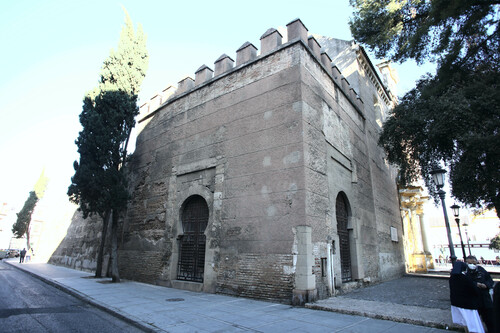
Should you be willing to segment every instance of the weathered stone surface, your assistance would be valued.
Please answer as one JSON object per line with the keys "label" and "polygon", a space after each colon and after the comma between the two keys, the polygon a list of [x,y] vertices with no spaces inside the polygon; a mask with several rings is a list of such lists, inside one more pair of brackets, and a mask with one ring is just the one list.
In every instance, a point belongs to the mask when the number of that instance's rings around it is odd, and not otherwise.
{"label": "weathered stone surface", "polygon": [[[235,68],[227,56],[216,64],[215,76],[199,84],[186,86],[183,94],[171,96],[156,111],[148,110],[136,144],[136,150],[128,165],[131,199],[120,230],[119,260],[122,277],[169,286],[291,302],[331,296],[334,288],[351,288],[367,281],[378,281],[402,275],[404,268],[401,242],[390,241],[390,228],[395,227],[402,235],[394,175],[385,163],[383,153],[376,143],[379,130],[378,115],[369,103],[359,103],[345,80],[335,79],[314,52],[318,53],[318,44],[313,51],[307,45],[307,31],[300,21],[293,21],[289,28],[294,41],[280,45],[276,41],[264,56],[247,58]],[[198,236],[206,241],[198,260],[204,273],[201,282],[179,283],[179,263],[186,254],[181,246],[190,231],[184,213],[185,202],[193,196],[201,196],[208,208],[207,226]],[[53,258],[55,262],[84,269],[95,267],[100,221],[89,223],[76,219],[67,238]],[[336,206],[338,197],[346,198],[347,206],[347,229],[353,282],[341,283],[341,255]],[[310,257],[305,258],[297,232],[298,226],[307,226],[312,240]],[[347,59],[354,68],[364,61],[351,54]],[[308,273],[302,287],[295,282]],[[355,90],[361,94],[379,91],[367,89]],[[350,47],[343,50],[349,54],[357,51]],[[381,104],[386,110],[391,105]]]}
{"label": "weathered stone surface", "polygon": [[96,256],[100,242],[102,227],[102,220],[96,216],[90,217],[84,220],[80,212],[75,212],[70,225],[67,231],[67,235],[59,245],[50,258],[49,263],[58,265],[62,265],[86,271],[91,271],[96,269]]}

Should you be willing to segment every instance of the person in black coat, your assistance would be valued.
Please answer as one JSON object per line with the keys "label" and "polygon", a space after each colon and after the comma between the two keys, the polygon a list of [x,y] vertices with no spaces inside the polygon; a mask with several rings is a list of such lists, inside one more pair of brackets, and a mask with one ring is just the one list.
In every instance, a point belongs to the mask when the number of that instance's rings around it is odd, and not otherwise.
{"label": "person in black coat", "polygon": [[494,289],[493,303],[493,307],[494,325],[495,325],[494,330],[495,333],[500,333],[500,282],[496,282]]}
{"label": "person in black coat", "polygon": [[23,250],[20,251],[20,263],[23,263],[25,258],[26,253],[26,249],[24,247]]}
{"label": "person in black coat", "polygon": [[462,308],[467,309],[474,309],[476,310],[480,308],[482,304],[481,297],[479,290],[474,282],[467,276],[463,273],[466,268],[464,262],[456,261],[451,272],[449,281],[450,289],[450,297],[451,305]]}
{"label": "person in black coat", "polygon": [[479,315],[478,310],[482,305],[482,301],[480,292],[475,283],[469,277],[464,274],[467,267],[465,263],[458,261],[453,264],[453,268],[449,279],[451,308],[453,322],[467,327],[470,332],[485,332]]}
{"label": "person in black coat", "polygon": [[477,259],[473,256],[468,256],[466,259],[467,265],[466,276],[472,279],[472,280],[476,285],[480,292],[482,304],[478,310],[481,317],[485,324],[487,328],[488,332],[494,332],[494,326],[493,303],[489,292],[492,287],[493,289],[494,283],[489,273],[482,267],[477,265]]}

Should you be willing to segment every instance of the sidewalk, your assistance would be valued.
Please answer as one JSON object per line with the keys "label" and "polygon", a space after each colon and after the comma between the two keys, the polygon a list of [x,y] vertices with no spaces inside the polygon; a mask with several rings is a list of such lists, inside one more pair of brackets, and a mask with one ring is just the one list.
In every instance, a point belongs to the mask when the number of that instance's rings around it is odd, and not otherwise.
{"label": "sidewalk", "polygon": [[[130,281],[126,281],[116,284],[110,283],[110,279],[96,279],[89,273],[52,265],[32,263],[20,264],[15,260],[3,260],[4,263],[27,272],[42,280],[149,332],[286,332],[400,332],[417,333],[446,331],[435,328],[407,324],[407,319],[401,319],[397,322],[370,318],[334,312],[321,311],[275,303],[215,294],[199,293],[163,287]],[[346,308],[344,312],[351,312],[355,309],[368,312],[380,306],[369,301],[349,299],[348,303],[343,296],[321,301],[307,306],[313,308],[317,304],[324,304],[330,311],[328,304],[345,304]],[[391,320],[403,313],[396,310],[402,306],[398,304],[393,310]],[[410,317],[421,311],[422,307],[415,307]],[[435,322],[426,324],[435,327]],[[440,309],[432,309],[430,313]],[[440,317],[440,324],[444,323]]]}
{"label": "sidewalk", "polygon": [[435,327],[458,329],[452,322],[450,307],[448,277],[435,275],[426,276],[413,274],[397,279],[355,290],[347,294],[305,305],[309,308],[333,311],[349,314],[356,314],[375,318]]}

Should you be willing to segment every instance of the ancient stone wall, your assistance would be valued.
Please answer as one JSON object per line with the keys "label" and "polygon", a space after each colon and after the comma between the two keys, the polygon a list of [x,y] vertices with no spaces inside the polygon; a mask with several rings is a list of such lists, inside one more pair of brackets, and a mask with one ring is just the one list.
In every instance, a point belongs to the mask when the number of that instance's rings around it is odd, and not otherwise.
{"label": "ancient stone wall", "polygon": [[[120,233],[119,260],[122,277],[152,283],[197,291],[216,292],[288,302],[312,300],[331,296],[335,289],[391,278],[404,272],[402,242],[390,240],[391,227],[396,229],[400,238],[402,234],[396,189],[391,172],[383,158],[383,152],[376,144],[379,129],[377,113],[365,104],[314,38],[307,38],[307,30],[299,19],[288,24],[286,42],[276,29],[268,29],[261,38],[261,51],[248,42],[237,50],[236,63],[225,54],[215,61],[215,71],[204,65],[197,70],[195,79],[187,78],[179,82],[177,90],[169,86],[141,108],[136,150],[129,163],[131,199]],[[200,197],[208,208],[207,226],[198,237],[204,241],[200,259],[189,262],[181,247],[190,231],[183,216],[186,203],[194,196]],[[67,264],[65,257],[75,257],[90,244],[95,248],[99,224],[86,224],[91,234],[84,236],[83,224],[76,224],[58,256],[58,262]],[[342,281],[341,251],[337,222],[336,202],[340,196],[346,203],[350,279]],[[179,275],[181,263],[190,269],[200,260],[203,278],[195,281]],[[78,244],[81,248],[70,250],[70,243]]]}
{"label": "ancient stone wall", "polygon": [[101,238],[102,228],[102,219],[96,216],[90,217],[87,219],[83,219],[82,214],[76,210],[73,216],[65,237],[51,256],[48,262],[52,264],[65,266],[86,271],[95,271],[96,265],[97,253]]}
{"label": "ancient stone wall", "polygon": [[[209,204],[211,218],[206,232],[208,245],[212,252],[205,278],[213,277],[209,289],[256,296],[269,299],[274,289],[276,298],[287,297],[294,284],[292,271],[284,276],[281,261],[292,267],[291,256],[293,241],[292,227],[304,221],[302,161],[301,116],[294,108],[294,103],[300,99],[299,70],[299,48],[289,48],[269,56],[171,103],[152,118],[138,138],[136,152],[130,166],[132,173],[133,201],[128,211],[121,254],[140,257],[143,250],[154,249],[161,260],[152,263],[148,273],[135,274],[133,270],[124,269],[124,276],[149,282],[156,277],[159,284],[170,285],[176,278],[175,272],[178,259],[178,236],[183,233],[179,218],[179,210],[185,200],[194,194],[203,196]],[[151,191],[151,187],[162,183],[168,187],[160,191]],[[254,270],[243,270],[258,263]],[[163,206],[149,206],[161,201]],[[279,290],[289,290],[280,295]]]}

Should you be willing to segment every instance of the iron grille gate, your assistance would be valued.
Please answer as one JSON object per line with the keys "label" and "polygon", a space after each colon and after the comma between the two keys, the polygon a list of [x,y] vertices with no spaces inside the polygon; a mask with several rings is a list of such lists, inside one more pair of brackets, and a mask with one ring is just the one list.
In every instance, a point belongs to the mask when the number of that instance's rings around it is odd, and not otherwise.
{"label": "iron grille gate", "polygon": [[205,258],[205,253],[206,237],[204,233],[208,223],[209,214],[208,207],[204,199],[199,196],[194,196],[189,198],[185,204],[181,215],[183,230],[183,234],[180,239],[180,254],[178,264],[178,274],[177,279],[181,280],[197,282],[203,282]]}
{"label": "iron grille gate", "polygon": [[344,198],[340,195],[338,195],[336,203],[336,208],[337,230],[339,237],[339,242],[341,265],[341,278],[343,283],[348,282],[352,280],[351,265],[350,247],[349,240],[349,232],[347,228],[348,219],[347,206]]}

